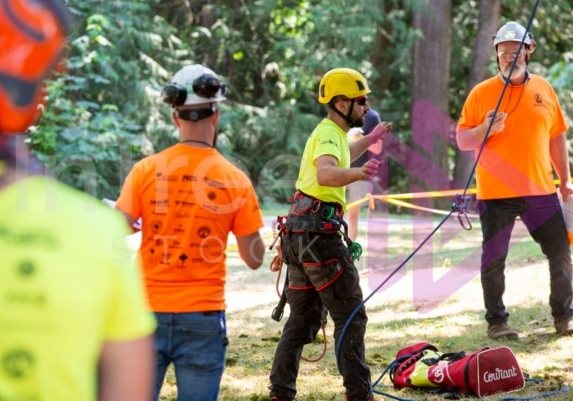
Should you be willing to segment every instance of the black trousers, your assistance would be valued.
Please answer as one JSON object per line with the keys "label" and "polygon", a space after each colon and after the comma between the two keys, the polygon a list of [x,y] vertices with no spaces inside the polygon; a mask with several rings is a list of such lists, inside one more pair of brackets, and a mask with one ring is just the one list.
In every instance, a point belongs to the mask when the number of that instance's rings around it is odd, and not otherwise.
{"label": "black trousers", "polygon": [[543,253],[548,259],[550,278],[550,293],[549,302],[553,318],[570,318],[572,314],[572,267],[571,252],[563,217],[557,195],[550,195],[478,201],[478,206],[483,234],[481,272],[481,280],[486,311],[485,318],[489,324],[499,324],[507,321],[509,316],[503,301],[503,296],[505,289],[505,262],[508,254],[511,235],[517,216],[521,218],[533,239],[539,244]]}
{"label": "black trousers", "polygon": [[[342,331],[350,316],[363,303],[363,295],[359,283],[359,276],[339,233],[291,233],[284,234],[282,242],[283,255],[288,266],[289,284],[286,294],[290,309],[290,315],[285,325],[279,342],[276,349],[270,376],[270,394],[283,399],[293,399],[296,394],[296,381],[299,370],[299,364],[304,345],[313,342],[322,325],[323,305],[327,309],[334,323],[334,331],[335,347],[338,347]],[[372,398],[371,378],[369,368],[365,362],[365,351],[364,338],[367,321],[365,309],[362,305],[345,330],[339,349],[339,366],[348,400],[367,400]]]}

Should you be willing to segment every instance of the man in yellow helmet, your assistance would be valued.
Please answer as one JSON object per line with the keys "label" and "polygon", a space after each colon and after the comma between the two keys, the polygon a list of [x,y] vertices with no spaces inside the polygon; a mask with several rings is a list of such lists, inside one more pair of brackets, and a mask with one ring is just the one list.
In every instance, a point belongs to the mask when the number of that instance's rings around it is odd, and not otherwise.
{"label": "man in yellow helmet", "polygon": [[[337,68],[327,72],[320,81],[318,101],[328,107],[327,117],[320,122],[310,136],[305,147],[292,205],[280,236],[284,260],[288,267],[288,286],[285,291],[291,314],[285,325],[276,350],[270,377],[270,395],[272,401],[293,401],[296,394],[296,383],[303,346],[312,342],[323,323],[324,311],[328,311],[334,322],[338,365],[346,391],[345,399],[349,401],[373,401],[370,372],[365,360],[364,338],[367,320],[358,272],[353,261],[359,255],[354,244],[340,228],[346,227],[343,218],[346,207],[345,186],[353,182],[366,179],[376,173],[381,162],[372,158],[359,167],[350,167],[350,163],[366,151],[369,145],[380,142],[391,127],[391,123],[382,123],[375,127],[369,135],[349,143],[346,133],[350,128],[363,126],[365,113],[370,109],[367,96],[370,92],[366,79],[357,71],[346,68]],[[343,334],[343,329],[355,310],[356,311]]]}

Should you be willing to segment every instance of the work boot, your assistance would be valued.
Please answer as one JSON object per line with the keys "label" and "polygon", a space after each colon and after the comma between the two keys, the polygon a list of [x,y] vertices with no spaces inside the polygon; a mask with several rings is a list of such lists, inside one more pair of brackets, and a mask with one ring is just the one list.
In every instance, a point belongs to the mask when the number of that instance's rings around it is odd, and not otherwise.
{"label": "work boot", "polygon": [[568,336],[573,334],[573,322],[571,318],[569,317],[570,318],[565,318],[555,319],[554,322],[554,326],[558,335],[564,336]]}
{"label": "work boot", "polygon": [[518,333],[512,329],[505,323],[493,324],[488,324],[487,334],[490,338],[495,339],[518,339],[519,337]]}

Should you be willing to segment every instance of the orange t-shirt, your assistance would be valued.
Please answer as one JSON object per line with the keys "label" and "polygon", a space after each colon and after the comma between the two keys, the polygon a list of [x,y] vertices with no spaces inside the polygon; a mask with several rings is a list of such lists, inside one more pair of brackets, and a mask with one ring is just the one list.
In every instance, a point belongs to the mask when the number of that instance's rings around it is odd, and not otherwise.
{"label": "orange t-shirt", "polygon": [[142,218],[142,240],[139,253],[142,262],[148,297],[152,310],[158,312],[188,312],[225,310],[226,256],[225,252],[229,231],[236,236],[249,235],[259,230],[264,224],[255,191],[248,177],[214,149],[196,148],[178,144],[136,163],[126,179],[116,206],[136,219]]}
{"label": "orange t-shirt", "polygon": [[[556,192],[549,148],[550,139],[567,132],[568,127],[555,92],[549,83],[542,77],[530,73],[530,78],[524,85],[508,85],[497,112],[507,112],[504,131],[489,136],[481,154],[476,169],[478,199],[495,199],[548,194]],[[457,132],[476,127],[485,121],[486,112],[495,109],[503,89],[504,83],[499,76],[495,76],[473,87],[465,103],[457,127]],[[479,146],[475,152],[477,158]]]}

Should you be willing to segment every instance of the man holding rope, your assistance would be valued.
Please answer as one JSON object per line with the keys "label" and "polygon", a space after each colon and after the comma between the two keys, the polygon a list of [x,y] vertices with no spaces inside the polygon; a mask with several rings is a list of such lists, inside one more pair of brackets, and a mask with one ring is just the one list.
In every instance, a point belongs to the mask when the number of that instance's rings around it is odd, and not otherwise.
{"label": "man holding rope", "polygon": [[490,338],[518,338],[518,333],[507,324],[509,316],[503,301],[505,286],[504,268],[515,219],[519,216],[533,238],[540,246],[549,263],[550,277],[550,293],[549,302],[557,335],[573,335],[572,308],[572,266],[570,246],[553,176],[553,170],[559,179],[559,192],[564,202],[573,201],[570,197],[573,192],[566,141],[567,124],[553,88],[545,79],[529,72],[527,66],[535,47],[533,36],[517,22],[507,22],[494,36],[493,45],[496,52],[499,74],[477,85],[470,93],[464,105],[457,127],[457,143],[461,150],[475,149],[478,158],[476,171],[478,207],[483,235],[481,267],[481,278],[488,325],[487,333]]}
{"label": "man holding rope", "polygon": [[[270,376],[270,395],[272,401],[293,401],[296,394],[296,383],[303,346],[313,341],[323,322],[323,307],[330,313],[335,325],[334,336],[337,344],[341,343],[338,364],[346,391],[345,399],[349,401],[373,401],[370,371],[365,361],[364,338],[367,320],[358,273],[353,261],[352,241],[340,231],[345,224],[342,218],[346,208],[345,186],[357,180],[366,180],[377,172],[381,162],[372,158],[359,167],[350,167],[351,162],[366,151],[369,145],[381,142],[391,127],[391,123],[380,123],[369,134],[349,144],[346,132],[351,128],[364,126],[364,116],[370,108],[367,95],[371,92],[365,78],[357,71],[346,68],[337,68],[326,72],[319,85],[319,102],[328,106],[328,115],[317,126],[307,141],[290,211],[280,237],[284,260],[288,266],[289,286],[285,290],[291,313],[278,343]],[[344,336],[343,329],[348,320],[351,320]]]}

